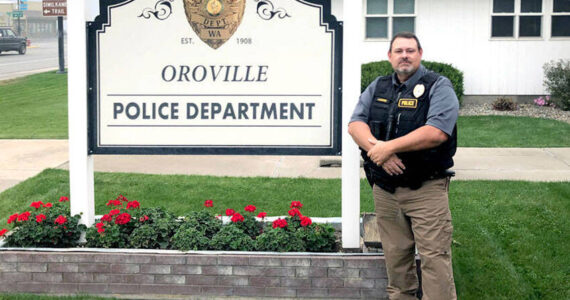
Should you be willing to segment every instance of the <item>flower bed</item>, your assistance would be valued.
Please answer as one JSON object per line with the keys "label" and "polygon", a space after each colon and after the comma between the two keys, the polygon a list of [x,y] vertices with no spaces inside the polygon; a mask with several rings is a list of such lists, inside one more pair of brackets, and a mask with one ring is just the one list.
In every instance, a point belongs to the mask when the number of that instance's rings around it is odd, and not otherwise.
{"label": "flower bed", "polygon": [[[225,217],[208,212],[214,208],[214,202],[207,199],[204,211],[194,212],[179,218],[161,208],[141,208],[139,201],[129,201],[122,196],[108,202],[111,209],[93,227],[87,228],[78,223],[80,216],[69,216],[68,198],[63,197],[56,203],[33,202],[30,211],[12,215],[8,221],[13,230],[7,235],[7,228],[1,231],[6,247],[0,248],[0,280],[6,284],[0,285],[0,292],[72,294],[80,293],[100,295],[116,294],[144,296],[150,298],[154,295],[178,295],[264,297],[363,299],[386,299],[385,289],[387,282],[383,257],[379,255],[328,253],[282,253],[286,251],[337,251],[333,226],[326,224],[316,224],[308,217],[301,215],[302,205],[299,201],[291,203],[288,217],[265,223],[266,214],[262,212],[255,216],[257,209],[251,205],[245,206],[243,214],[228,208]],[[86,244],[78,244],[79,233],[86,229]],[[201,248],[227,250],[223,251],[182,251]],[[278,252],[243,252],[234,250],[273,251]],[[135,249],[105,249],[101,248],[139,248]],[[154,249],[181,249],[177,250],[158,250]]]}
{"label": "flower bed", "polygon": [[[301,212],[303,204],[297,200],[290,203],[289,217],[276,219],[270,224],[263,222],[267,215],[264,211],[256,214],[257,208],[252,205],[246,205],[242,214],[230,208],[224,210],[229,222],[223,224],[222,217],[211,212],[214,208],[214,200],[206,200],[204,204],[205,210],[191,212],[181,217],[175,215],[161,208],[143,208],[137,200],[130,201],[120,194],[116,199],[109,200],[107,204],[110,208],[110,212],[102,216],[94,226],[87,228],[79,223],[80,215],[70,216],[67,197],[61,197],[59,202],[51,203],[33,202],[30,206],[32,210],[10,216],[7,223],[14,228],[8,236],[7,229],[0,230],[0,236],[5,237],[5,245],[9,247],[72,247],[83,246],[91,248],[126,248],[149,249],[201,250],[295,252],[334,252],[338,249],[333,226],[326,224],[314,224],[310,217],[304,216]],[[82,231],[86,231],[86,242],[79,244],[79,238]]]}

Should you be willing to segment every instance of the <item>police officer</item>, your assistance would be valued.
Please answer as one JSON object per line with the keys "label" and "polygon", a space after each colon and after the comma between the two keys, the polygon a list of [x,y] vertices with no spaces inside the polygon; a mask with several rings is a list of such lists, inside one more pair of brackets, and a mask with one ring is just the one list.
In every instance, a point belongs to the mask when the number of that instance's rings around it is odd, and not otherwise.
{"label": "police officer", "polygon": [[404,32],[395,35],[390,43],[388,58],[394,70],[392,75],[376,78],[361,95],[349,125],[349,133],[362,150],[367,177],[372,186],[376,211],[388,274],[388,292],[390,299],[414,299],[418,288],[418,282],[415,264],[415,248],[417,248],[421,261],[423,300],[439,300],[456,299],[451,257],[452,226],[448,200],[448,187],[451,173],[447,170],[454,164],[452,159],[456,149],[456,126],[459,104],[449,79],[428,70],[420,64],[423,52],[418,38],[412,33]]}

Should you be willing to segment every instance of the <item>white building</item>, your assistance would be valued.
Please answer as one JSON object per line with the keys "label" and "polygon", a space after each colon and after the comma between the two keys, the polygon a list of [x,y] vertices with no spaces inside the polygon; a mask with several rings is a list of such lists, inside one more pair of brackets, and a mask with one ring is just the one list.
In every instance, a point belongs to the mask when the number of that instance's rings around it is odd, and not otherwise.
{"label": "white building", "polygon": [[[450,63],[464,72],[465,99],[469,101],[484,100],[494,100],[497,95],[508,95],[519,101],[530,101],[532,95],[543,95],[547,93],[543,85],[543,64],[551,60],[570,59],[570,0],[363,0],[362,24],[364,35],[361,39],[361,53],[360,58],[362,63],[386,59],[390,39],[395,32],[410,31],[417,33],[424,49],[423,60]],[[332,10],[337,19],[343,20],[342,5],[343,0],[332,0]]]}

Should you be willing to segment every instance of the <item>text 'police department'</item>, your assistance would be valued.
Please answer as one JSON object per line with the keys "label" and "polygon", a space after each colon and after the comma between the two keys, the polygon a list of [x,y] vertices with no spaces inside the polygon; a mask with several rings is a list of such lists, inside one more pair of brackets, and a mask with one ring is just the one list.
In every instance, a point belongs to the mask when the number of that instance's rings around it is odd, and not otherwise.
{"label": "text 'police department'", "polygon": [[203,102],[199,103],[189,102],[179,103],[181,102],[113,102],[113,119],[134,120],[173,120],[186,119],[191,120],[195,119],[210,120],[312,120],[314,115],[315,103],[311,102],[294,103],[290,102],[280,102],[274,103],[252,102],[222,103],[218,102]]}

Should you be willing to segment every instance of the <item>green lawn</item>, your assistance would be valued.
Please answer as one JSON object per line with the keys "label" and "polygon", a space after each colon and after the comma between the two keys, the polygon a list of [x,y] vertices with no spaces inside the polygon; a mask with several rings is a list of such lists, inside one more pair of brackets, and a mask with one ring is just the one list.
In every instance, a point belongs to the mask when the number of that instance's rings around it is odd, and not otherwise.
{"label": "green lawn", "polygon": [[[14,80],[0,82],[0,139],[66,139],[68,135],[67,102],[67,76],[51,72],[29,76]],[[458,146],[463,147],[570,147],[570,124],[553,120],[523,117],[493,116],[460,116],[458,123]]]}
{"label": "green lawn", "polygon": [[55,71],[25,77],[18,79],[6,81],[0,81],[0,139],[66,139],[68,135],[67,102],[67,75],[56,74]]}
{"label": "green lawn", "polygon": [[567,253],[570,248],[570,183],[541,183],[502,181],[464,181],[452,183],[450,194],[454,228],[454,240],[458,242],[453,248],[454,273],[457,286],[459,299],[549,299],[553,300],[570,299],[570,260]]}
{"label": "green lawn", "polygon": [[460,116],[458,122],[458,145],[461,147],[570,147],[570,124],[558,121],[527,117],[495,116]]}
{"label": "green lawn", "polygon": [[[553,299],[570,299],[570,259],[567,254],[570,247],[570,182],[543,183],[508,181],[454,181],[451,186],[450,201],[455,231],[453,251],[454,269],[459,299]],[[205,199],[214,199],[216,212],[228,207],[241,210],[250,202],[270,215],[285,215],[291,200],[300,200],[304,204],[303,211],[304,215],[324,217],[340,216],[341,198],[339,179],[309,179],[241,178],[198,176],[152,175],[109,173],[95,173],[96,214],[107,213],[106,201],[122,193],[130,199],[140,200],[143,207],[162,206],[178,214],[200,209]],[[25,210],[32,201],[56,201],[62,195],[68,195],[68,176],[66,171],[49,169],[36,176],[0,194],[0,223],[4,225],[8,215]],[[361,211],[373,211],[373,206],[370,189],[366,182],[361,181]]]}

